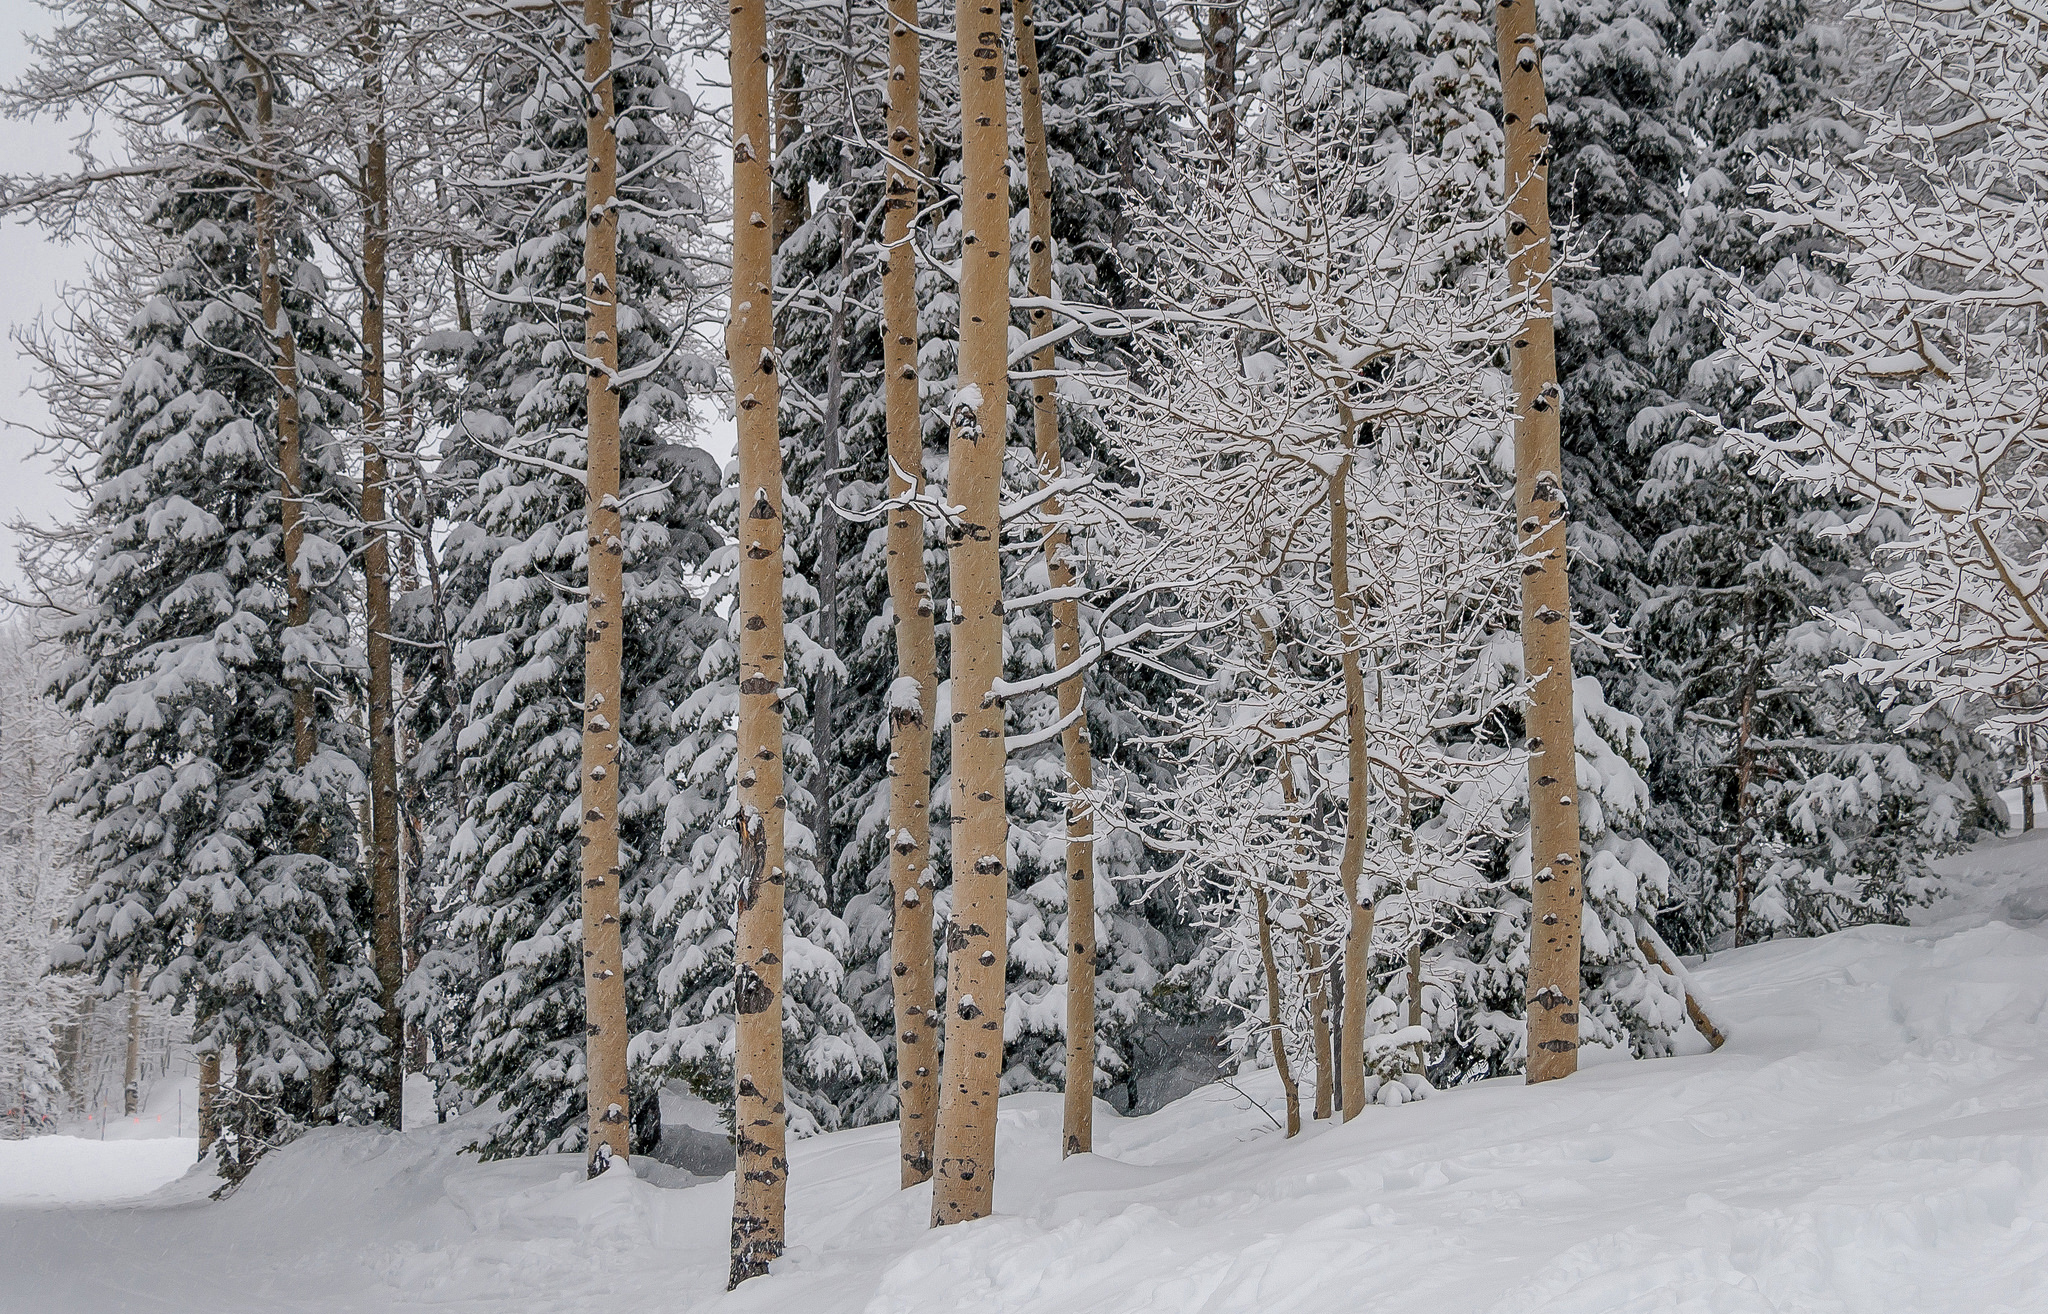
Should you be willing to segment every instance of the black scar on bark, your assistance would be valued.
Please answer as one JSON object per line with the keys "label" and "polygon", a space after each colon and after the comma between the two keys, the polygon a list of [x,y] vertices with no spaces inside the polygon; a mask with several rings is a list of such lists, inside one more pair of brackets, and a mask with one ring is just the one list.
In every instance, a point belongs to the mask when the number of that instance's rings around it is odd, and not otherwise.
{"label": "black scar on bark", "polygon": [[764,980],[748,965],[741,965],[738,970],[735,1008],[740,1015],[754,1015],[767,1011],[773,1002],[773,995]]}

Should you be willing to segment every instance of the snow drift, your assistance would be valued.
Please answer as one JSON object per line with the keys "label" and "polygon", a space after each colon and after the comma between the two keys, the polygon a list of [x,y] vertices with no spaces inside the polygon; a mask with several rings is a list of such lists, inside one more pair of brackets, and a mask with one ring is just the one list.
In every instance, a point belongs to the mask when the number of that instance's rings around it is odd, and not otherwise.
{"label": "snow drift", "polygon": [[[704,1183],[670,1171],[585,1181],[573,1155],[484,1164],[457,1151],[474,1127],[318,1132],[264,1162],[234,1197],[213,1203],[199,1174],[129,1203],[0,1204],[0,1310],[60,1314],[136,1311],[803,1311],[807,1314],[909,1314],[994,1311],[1353,1314],[1357,1311],[1988,1311],[2048,1307],[2048,841],[2000,842],[1949,864],[1959,892],[1913,927],[1874,927],[1720,954],[1697,972],[1732,1036],[1720,1053],[1600,1066],[1546,1088],[1489,1082],[1282,1141],[1267,1110],[1279,1107],[1269,1073],[1202,1090],[1146,1118],[1098,1113],[1098,1155],[1060,1162],[1058,1097],[1028,1094],[1003,1101],[997,1217],[937,1232],[927,1230],[928,1189],[897,1192],[893,1125],[822,1136],[794,1146],[788,1255],[769,1277],[724,1293],[730,1180]],[[0,1180],[17,1171],[19,1147],[0,1145]]]}

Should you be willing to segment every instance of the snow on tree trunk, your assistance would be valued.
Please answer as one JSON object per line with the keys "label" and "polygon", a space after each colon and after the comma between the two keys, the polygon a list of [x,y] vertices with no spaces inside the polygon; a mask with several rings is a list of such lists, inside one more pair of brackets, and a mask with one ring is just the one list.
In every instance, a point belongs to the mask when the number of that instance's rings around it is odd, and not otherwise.
{"label": "snow on tree trunk", "polygon": [[738,1030],[735,1070],[737,1154],[729,1287],[764,1273],[783,1250],[787,1164],[783,1069],[785,774],[781,691],[784,680],[782,462],[778,429],[779,385],[773,352],[770,120],[766,0],[739,0],[731,9],[730,65],[734,145],[733,294],[728,346],[738,412],[740,682],[736,805],[740,858],[734,1004]]}
{"label": "snow on tree trunk", "polygon": [[1498,0],[1495,22],[1506,136],[1509,278],[1515,292],[1529,299],[1527,317],[1509,352],[1515,404],[1518,537],[1527,558],[1523,571],[1522,638],[1525,670],[1532,685],[1526,721],[1533,834],[1534,907],[1528,980],[1529,1082],[1566,1077],[1577,1069],[1581,882],[1578,813],[1574,798],[1571,624],[1560,434],[1561,391],[1558,386],[1552,306],[1552,258],[1547,194],[1550,126],[1543,87],[1542,50],[1535,0]]}
{"label": "snow on tree trunk", "polygon": [[588,360],[586,479],[588,571],[585,622],[581,808],[582,933],[587,1046],[588,1171],[593,1177],[629,1151],[628,1037],[621,928],[619,813],[624,589],[620,505],[621,458],[620,399],[613,382],[619,367],[617,164],[611,0],[584,0],[584,73],[588,98],[585,251],[585,353]]}
{"label": "snow on tree trunk", "polygon": [[[1062,1142],[1062,1156],[1091,1152],[1095,1061],[1096,945],[1092,819],[1084,797],[1093,784],[1091,749],[1083,706],[1083,676],[1078,672],[1059,684],[1058,699],[1068,792],[1076,797],[1066,814],[1066,1070]],[[1034,298],[1049,299],[1053,291],[1052,177],[1047,148],[1033,0],[1019,0],[1014,7],[1019,69],[1021,127],[1025,146],[1030,233],[1028,288]],[[1052,485],[1062,479],[1063,463],[1054,377],[1054,346],[1049,342],[1031,360],[1035,449],[1040,477]],[[1042,505],[1041,514],[1055,526],[1044,535],[1048,582],[1051,591],[1071,590],[1077,579],[1068,555],[1068,532],[1059,526],[1060,501],[1053,497]],[[1055,660],[1064,665],[1080,656],[1079,603],[1073,596],[1053,602]],[[1050,310],[1038,305],[1029,313],[1030,333],[1041,336],[1053,327]]]}
{"label": "snow on tree trunk", "polygon": [[997,1100],[1003,1060],[1008,876],[1004,706],[993,687],[1003,672],[1004,621],[999,508],[1004,443],[1008,431],[1009,209],[1006,57],[1000,12],[993,0],[956,0],[956,34],[960,74],[963,154],[960,385],[952,403],[947,501],[955,510],[951,557],[954,604],[951,646],[953,901],[947,933],[948,998],[934,1172],[933,1225],[985,1218],[993,1209]]}
{"label": "snow on tree trunk", "polygon": [[897,677],[888,697],[889,757],[888,844],[892,909],[890,946],[902,1183],[906,1188],[930,1179],[936,1112],[939,1020],[935,1015],[933,916],[937,880],[931,849],[930,800],[937,673],[933,596],[924,563],[926,517],[909,499],[925,494],[922,422],[919,394],[916,258],[912,243],[920,188],[920,43],[916,0],[891,0],[889,13],[888,164],[883,229],[884,366],[889,497],[898,502],[887,514],[888,593],[893,611]]}

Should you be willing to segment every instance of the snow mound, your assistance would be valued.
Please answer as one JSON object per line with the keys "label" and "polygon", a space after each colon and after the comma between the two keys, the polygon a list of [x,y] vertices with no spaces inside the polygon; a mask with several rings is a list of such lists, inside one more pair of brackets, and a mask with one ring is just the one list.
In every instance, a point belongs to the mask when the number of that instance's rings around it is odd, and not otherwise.
{"label": "snow mound", "polygon": [[1282,1141],[1275,1129],[1278,1089],[1265,1079],[1208,1087],[1141,1119],[1098,1111],[1099,1154],[1061,1162],[1057,1096],[1025,1095],[1003,1100],[996,1218],[930,1232],[928,1189],[897,1192],[893,1125],[820,1136],[792,1146],[791,1252],[768,1278],[723,1291],[730,1178],[677,1190],[626,1172],[586,1181],[577,1157],[481,1163],[459,1151],[476,1129],[460,1122],[403,1134],[324,1130],[272,1157],[226,1202],[208,1201],[190,1177],[141,1202],[47,1208],[11,1198],[0,1209],[0,1309],[38,1311],[547,1311],[803,1311],[807,1314],[949,1314],[962,1309],[1070,1314],[1351,1314],[1355,1311],[1954,1312],[2048,1310],[2048,841],[2000,841],[1945,865],[1952,894],[1917,927],[1875,927],[1721,954],[1696,970],[1731,1038],[1719,1053],[1602,1066],[1546,1088],[1484,1082]]}

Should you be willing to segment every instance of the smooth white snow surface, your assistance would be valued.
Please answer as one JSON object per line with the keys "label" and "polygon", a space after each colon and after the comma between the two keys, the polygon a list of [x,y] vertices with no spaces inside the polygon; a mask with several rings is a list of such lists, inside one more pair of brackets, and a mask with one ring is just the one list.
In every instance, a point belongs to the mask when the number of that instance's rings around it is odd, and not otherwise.
{"label": "smooth white snow surface", "polygon": [[[148,1195],[185,1174],[195,1164],[197,1145],[196,1137],[121,1138],[102,1141],[67,1135],[54,1135],[18,1141],[0,1141],[0,1207],[30,1205],[74,1205],[133,1199]],[[4,1262],[0,1264],[0,1309],[6,1306]],[[14,1215],[0,1212],[0,1231],[12,1227]],[[0,1238],[0,1256],[8,1252],[5,1240]]]}
{"label": "smooth white snow surface", "polygon": [[[225,1203],[206,1200],[212,1181],[189,1176],[140,1204],[0,1208],[0,1311],[42,1314],[136,1311],[472,1311],[493,1314],[720,1310],[828,1314],[1056,1311],[1060,1314],[1304,1314],[1622,1311],[1974,1314],[2048,1306],[2048,839],[2005,840],[1943,865],[1961,889],[1915,928],[1872,928],[1719,954],[1697,971],[1732,1038],[1719,1054],[1602,1066],[1544,1088],[1501,1082],[1452,1091],[1284,1142],[1250,1098],[1210,1086],[1144,1119],[1097,1112],[1098,1155],[1059,1161],[1057,1096],[1003,1101],[996,1218],[929,1232],[929,1188],[897,1192],[893,1125],[821,1137],[794,1146],[789,1255],[771,1276],[724,1293],[730,1180],[675,1190],[617,1172],[587,1183],[575,1157],[481,1164],[454,1151],[473,1132],[456,1123],[396,1135],[326,1130],[272,1157]],[[1243,1089],[1277,1109],[1277,1090],[1265,1073]]]}

